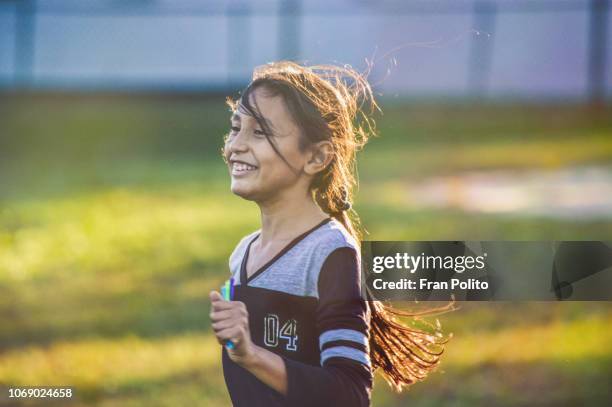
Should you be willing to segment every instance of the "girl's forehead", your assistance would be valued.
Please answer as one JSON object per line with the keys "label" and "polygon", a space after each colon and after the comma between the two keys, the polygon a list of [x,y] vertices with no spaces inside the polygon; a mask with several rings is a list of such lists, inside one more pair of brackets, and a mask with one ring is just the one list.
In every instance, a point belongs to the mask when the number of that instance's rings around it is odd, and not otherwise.
{"label": "girl's forehead", "polygon": [[[296,126],[281,96],[270,96],[258,92],[256,89],[250,96],[250,107],[261,115],[261,116],[272,128],[284,133],[294,130]],[[232,115],[232,119],[247,123],[248,122],[256,124],[256,119],[248,111],[239,100]]]}
{"label": "girl's forehead", "polygon": [[[252,109],[259,112],[264,117],[276,119],[283,119],[289,113],[285,105],[285,102],[281,96],[276,95],[274,96],[266,94],[259,89],[257,89],[249,94],[249,104]],[[243,115],[249,116],[250,114],[242,102],[242,97],[238,102],[237,111]]]}

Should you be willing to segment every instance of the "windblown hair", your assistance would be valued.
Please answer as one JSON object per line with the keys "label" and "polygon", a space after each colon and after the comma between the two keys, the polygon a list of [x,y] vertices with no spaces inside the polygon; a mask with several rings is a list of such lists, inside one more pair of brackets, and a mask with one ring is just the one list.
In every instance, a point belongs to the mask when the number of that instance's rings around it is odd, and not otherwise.
{"label": "windblown hair", "polygon": [[[330,65],[304,66],[288,61],[281,61],[257,67],[254,72],[252,81],[242,93],[238,102],[228,99],[229,107],[254,117],[263,130],[268,142],[289,167],[295,170],[279,151],[272,136],[273,132],[250,96],[257,89],[261,89],[267,97],[281,96],[301,132],[299,147],[303,152],[312,144],[325,140],[333,144],[334,156],[327,168],[315,176],[310,187],[313,198],[322,210],[338,220],[359,243],[363,233],[358,215],[351,206],[354,188],[358,186],[356,174],[356,154],[376,132],[375,124],[371,117],[376,111],[380,111],[365,75],[357,72],[349,66],[342,67]],[[369,352],[375,370],[380,368],[385,379],[397,392],[423,378],[438,365],[448,338],[443,337],[438,326],[433,333],[401,323],[396,317],[409,317],[414,322],[422,316],[445,311],[452,308],[452,303],[446,306],[414,313],[400,311],[373,299],[370,293],[366,290],[370,311],[370,327]]]}

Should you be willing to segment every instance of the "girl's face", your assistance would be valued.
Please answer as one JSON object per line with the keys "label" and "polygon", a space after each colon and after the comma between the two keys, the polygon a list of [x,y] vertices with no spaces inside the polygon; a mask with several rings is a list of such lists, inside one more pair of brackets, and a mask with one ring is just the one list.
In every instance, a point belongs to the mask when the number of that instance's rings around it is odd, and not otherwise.
{"label": "girl's face", "polygon": [[259,87],[251,93],[251,106],[258,110],[273,132],[270,139],[293,169],[276,153],[255,118],[247,114],[244,109],[238,108],[233,114],[231,120],[231,130],[227,138],[224,149],[231,177],[231,189],[233,193],[249,200],[262,202],[291,191],[298,193],[302,190],[306,191],[310,182],[311,169],[309,164],[310,154],[300,151],[298,147],[300,131],[293,121],[281,96],[267,96],[265,89]]}

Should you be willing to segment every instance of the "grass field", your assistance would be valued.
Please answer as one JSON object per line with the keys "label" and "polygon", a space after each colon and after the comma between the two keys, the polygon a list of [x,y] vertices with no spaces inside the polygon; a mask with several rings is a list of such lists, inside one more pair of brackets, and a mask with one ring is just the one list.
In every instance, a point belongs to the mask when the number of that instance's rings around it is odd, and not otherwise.
{"label": "grass field", "polygon": [[[258,208],[233,196],[228,189],[229,178],[218,154],[228,117],[222,98],[126,98],[106,96],[13,96],[0,99],[0,385],[71,385],[77,389],[74,405],[117,406],[229,406],[220,366],[219,349],[209,330],[207,293],[227,276],[227,258],[241,236],[259,227]],[[612,110],[593,112],[579,106],[445,105],[383,104],[384,115],[378,118],[380,135],[364,151],[359,162],[361,183],[356,205],[371,240],[608,239],[612,236],[612,218],[582,220],[471,214],[453,210],[407,208],[403,189],[415,180],[476,169],[553,169],[583,165],[612,165]],[[576,303],[465,303],[458,311],[438,317],[446,331],[454,334],[440,369],[426,381],[397,396],[378,377],[374,393],[374,406],[602,406],[611,404],[609,384],[612,373],[612,304]]]}

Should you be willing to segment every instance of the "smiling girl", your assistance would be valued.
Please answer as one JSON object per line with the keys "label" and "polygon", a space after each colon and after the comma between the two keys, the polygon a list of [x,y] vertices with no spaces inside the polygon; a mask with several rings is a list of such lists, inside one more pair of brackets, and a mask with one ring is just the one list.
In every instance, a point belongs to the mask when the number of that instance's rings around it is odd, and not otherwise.
{"label": "smiling girl", "polygon": [[261,215],[261,228],[243,238],[229,257],[230,272],[236,283],[234,300],[226,302],[217,291],[210,292],[212,329],[221,345],[232,341],[233,346],[223,347],[222,357],[225,380],[234,406],[370,406],[374,370],[380,368],[386,380],[398,390],[425,377],[439,362],[443,341],[440,337],[400,324],[393,315],[414,316],[396,311],[361,295],[359,233],[358,217],[351,206],[355,177],[355,155],[372,133],[371,121],[361,108],[365,104],[377,108],[367,81],[353,69],[330,66],[306,67],[290,62],[277,62],[256,69],[252,81],[236,103],[232,103],[231,130],[226,139],[223,153],[231,175],[232,193],[258,204]]}

